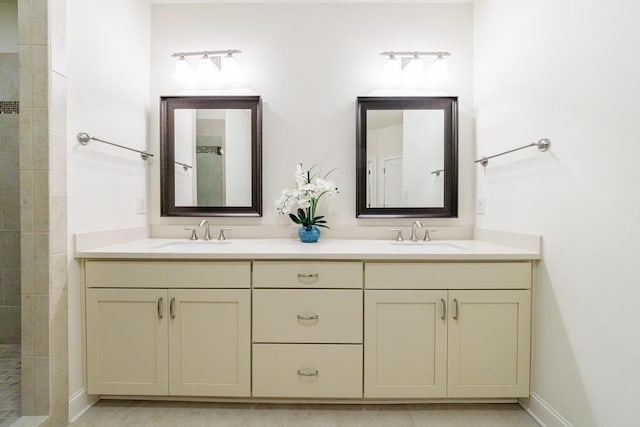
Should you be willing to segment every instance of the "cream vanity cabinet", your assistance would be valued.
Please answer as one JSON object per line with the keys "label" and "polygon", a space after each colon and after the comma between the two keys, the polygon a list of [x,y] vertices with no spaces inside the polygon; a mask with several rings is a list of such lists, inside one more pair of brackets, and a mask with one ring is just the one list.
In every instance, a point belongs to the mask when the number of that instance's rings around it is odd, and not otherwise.
{"label": "cream vanity cabinet", "polygon": [[512,398],[529,396],[531,262],[366,262],[365,267],[365,281],[364,398]]}
{"label": "cream vanity cabinet", "polygon": [[253,261],[253,397],[269,398],[362,398],[362,326],[363,322],[362,289],[363,263],[354,261]]}
{"label": "cream vanity cabinet", "polygon": [[85,266],[86,297],[87,377],[89,394],[131,395],[210,396],[250,396],[250,277],[251,271],[250,262],[150,261],[87,260]]}

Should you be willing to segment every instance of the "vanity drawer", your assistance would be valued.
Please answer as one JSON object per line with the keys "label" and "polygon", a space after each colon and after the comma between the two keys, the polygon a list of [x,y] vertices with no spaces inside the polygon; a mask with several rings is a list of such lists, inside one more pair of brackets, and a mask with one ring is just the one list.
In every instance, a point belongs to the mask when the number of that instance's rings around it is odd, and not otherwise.
{"label": "vanity drawer", "polygon": [[531,262],[426,262],[420,263],[400,262],[396,263],[368,262],[365,265],[365,287],[371,289],[529,289],[531,285]]}
{"label": "vanity drawer", "polygon": [[362,288],[362,262],[318,261],[314,262],[292,261],[255,261],[253,267],[253,286],[257,288],[263,287],[276,288]]}
{"label": "vanity drawer", "polygon": [[103,288],[116,287],[157,288],[169,287],[174,288],[250,288],[251,269],[249,261],[214,262],[200,261],[125,261],[87,260],[85,268],[86,287],[99,287]]}
{"label": "vanity drawer", "polygon": [[290,344],[253,344],[253,397],[353,398],[362,398],[362,345]]}
{"label": "vanity drawer", "polygon": [[361,290],[286,290],[258,289],[253,291],[253,342],[308,343],[362,343],[363,296]]}

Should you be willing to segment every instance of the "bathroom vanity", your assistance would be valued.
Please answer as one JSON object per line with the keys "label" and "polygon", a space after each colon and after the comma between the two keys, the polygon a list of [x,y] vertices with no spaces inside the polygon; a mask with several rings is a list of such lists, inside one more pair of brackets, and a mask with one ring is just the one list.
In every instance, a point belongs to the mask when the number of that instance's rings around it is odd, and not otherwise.
{"label": "bathroom vanity", "polygon": [[87,393],[105,396],[185,397],[219,399],[375,402],[394,402],[440,400],[503,400],[529,396],[532,271],[538,253],[477,241],[392,244],[381,240],[325,240],[313,245],[282,239],[236,240],[227,243],[175,241],[151,239],[78,252],[83,264],[86,298]]}

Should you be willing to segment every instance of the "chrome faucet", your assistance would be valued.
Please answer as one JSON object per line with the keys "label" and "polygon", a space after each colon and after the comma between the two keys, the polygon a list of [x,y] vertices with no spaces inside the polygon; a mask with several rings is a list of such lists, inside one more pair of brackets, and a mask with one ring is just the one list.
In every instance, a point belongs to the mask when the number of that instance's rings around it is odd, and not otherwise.
{"label": "chrome faucet", "polygon": [[207,220],[205,219],[200,222],[198,226],[200,227],[204,227],[205,229],[205,233],[203,237],[203,240],[207,241],[212,239],[210,232],[210,226]]}
{"label": "chrome faucet", "polygon": [[413,223],[412,227],[412,231],[410,239],[411,242],[417,242],[418,240],[417,233],[416,235],[417,229],[417,228],[421,228],[423,227],[422,223],[418,220],[417,220]]}

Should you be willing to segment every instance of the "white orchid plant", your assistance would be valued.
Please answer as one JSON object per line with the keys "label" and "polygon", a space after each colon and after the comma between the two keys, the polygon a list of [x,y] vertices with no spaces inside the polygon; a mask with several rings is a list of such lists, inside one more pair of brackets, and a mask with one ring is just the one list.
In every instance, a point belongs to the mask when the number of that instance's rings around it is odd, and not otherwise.
{"label": "white orchid plant", "polygon": [[[326,179],[333,169],[323,176],[319,173],[313,173],[317,166],[315,164],[306,170],[301,163],[296,166],[295,179],[298,187],[291,190],[287,189],[283,190],[280,198],[274,202],[279,214],[288,214],[291,220],[295,223],[301,225],[306,229],[311,229],[314,225],[318,227],[329,228],[326,221],[323,216],[316,216],[316,212],[318,204],[322,197],[326,196],[332,198],[338,194],[338,189],[334,181]],[[295,206],[297,206],[296,214],[291,213]]]}

